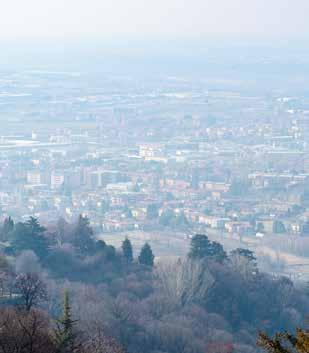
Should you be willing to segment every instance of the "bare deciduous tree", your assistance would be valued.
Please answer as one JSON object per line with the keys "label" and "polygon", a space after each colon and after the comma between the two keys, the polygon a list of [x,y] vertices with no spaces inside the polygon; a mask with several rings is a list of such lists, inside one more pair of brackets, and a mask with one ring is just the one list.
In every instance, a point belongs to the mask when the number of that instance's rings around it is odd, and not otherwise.
{"label": "bare deciduous tree", "polygon": [[36,310],[32,310],[29,312],[19,311],[9,308],[11,309],[1,309],[0,314],[0,353],[42,353],[40,352],[50,353],[54,353],[54,346],[49,331],[49,321],[46,315],[40,311]]}
{"label": "bare deciduous tree", "polygon": [[175,301],[176,304],[184,305],[191,302],[203,300],[206,298],[209,291],[213,286],[215,282],[214,278],[202,260],[181,259],[172,261],[159,263],[156,269],[156,274],[158,281],[163,293],[169,298]]}
{"label": "bare deciduous tree", "polygon": [[22,306],[28,313],[32,307],[46,300],[47,300],[47,295],[46,286],[44,282],[40,278],[37,274],[33,273],[28,273],[24,274],[21,274],[16,277],[15,287],[19,294],[22,302]]}
{"label": "bare deciduous tree", "polygon": [[83,346],[83,351],[86,353],[124,353],[124,351],[120,345],[113,339],[107,336],[103,333],[101,329],[97,328],[92,334],[92,337],[85,342]]}

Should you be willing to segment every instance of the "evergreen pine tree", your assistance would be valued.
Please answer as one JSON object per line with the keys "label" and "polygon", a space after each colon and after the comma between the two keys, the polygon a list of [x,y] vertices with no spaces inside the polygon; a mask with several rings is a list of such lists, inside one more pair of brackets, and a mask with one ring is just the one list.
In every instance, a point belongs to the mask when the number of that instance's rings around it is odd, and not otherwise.
{"label": "evergreen pine tree", "polygon": [[191,245],[190,250],[188,256],[192,259],[200,259],[213,260],[222,263],[226,258],[227,260],[227,255],[220,243],[213,241],[209,241],[208,236],[200,234],[196,234],[191,241]]}
{"label": "evergreen pine tree", "polygon": [[122,249],[123,255],[127,262],[130,263],[133,261],[133,250],[132,245],[129,239],[127,237],[122,243]]}
{"label": "evergreen pine tree", "polygon": [[64,294],[63,309],[63,313],[61,318],[57,320],[57,327],[55,331],[55,335],[56,353],[73,353],[78,351],[79,346],[76,338],[75,327],[76,321],[72,320],[70,303],[69,294],[67,289]]}
{"label": "evergreen pine tree", "polygon": [[74,236],[74,245],[78,251],[82,254],[90,254],[94,252],[95,248],[95,243],[93,239],[93,231],[90,225],[90,222],[88,218],[81,215],[80,215],[75,229]]}
{"label": "evergreen pine tree", "polygon": [[37,218],[30,216],[29,220],[26,223],[26,225],[29,229],[31,233],[32,234],[38,236],[38,235],[42,235],[46,230],[46,228],[40,225],[40,224]]}
{"label": "evergreen pine tree", "polygon": [[189,253],[189,257],[193,259],[200,259],[206,257],[208,253],[208,249],[209,249],[211,243],[206,235],[200,234],[196,234],[191,240],[190,250]]}
{"label": "evergreen pine tree", "polygon": [[147,266],[151,266],[152,267],[154,263],[154,256],[151,248],[149,244],[147,243],[145,243],[141,250],[140,254],[138,258],[139,263]]}
{"label": "evergreen pine tree", "polygon": [[17,223],[14,229],[12,236],[12,246],[15,251],[19,252],[25,250],[31,250],[35,252],[38,257],[43,258],[47,255],[48,251],[48,243],[44,233],[46,231],[45,227],[41,226],[37,219],[31,216],[28,221],[24,223]]}

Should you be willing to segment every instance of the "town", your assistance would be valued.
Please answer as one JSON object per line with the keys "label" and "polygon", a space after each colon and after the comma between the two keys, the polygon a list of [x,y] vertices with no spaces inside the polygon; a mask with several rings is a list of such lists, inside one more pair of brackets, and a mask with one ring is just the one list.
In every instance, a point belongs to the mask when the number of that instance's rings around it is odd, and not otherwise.
{"label": "town", "polygon": [[[254,89],[249,93],[242,87],[232,90],[226,85],[221,89],[212,83],[179,77],[152,78],[146,81],[139,78],[103,75],[100,80],[84,73],[28,71],[20,73],[3,73],[0,82],[1,119],[5,118],[0,139],[0,200],[2,221],[8,217],[23,221],[33,215],[44,223],[53,222],[62,218],[71,223],[81,214],[88,216],[97,234],[117,243],[123,239],[123,234],[152,241],[163,242],[159,252],[181,254],[186,251],[181,244],[193,234],[203,232],[221,238],[242,240],[254,244],[269,239],[282,248],[294,239],[309,236],[309,111],[306,97],[279,96],[276,91],[266,94]],[[306,256],[306,247],[299,247],[297,255]]]}

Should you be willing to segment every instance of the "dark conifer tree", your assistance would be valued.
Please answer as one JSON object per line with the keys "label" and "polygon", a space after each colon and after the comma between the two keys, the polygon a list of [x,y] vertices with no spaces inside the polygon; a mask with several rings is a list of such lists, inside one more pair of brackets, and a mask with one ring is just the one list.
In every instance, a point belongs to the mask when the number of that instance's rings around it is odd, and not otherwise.
{"label": "dark conifer tree", "polygon": [[221,244],[217,242],[211,242],[206,235],[196,234],[191,241],[191,245],[190,250],[188,256],[192,259],[200,259],[213,260],[222,263],[227,257],[227,255],[223,248]]}
{"label": "dark conifer tree", "polygon": [[26,223],[17,223],[15,227],[14,226],[14,231],[12,235],[13,240],[12,241],[12,246],[15,251],[31,250],[35,252],[38,257],[43,258],[47,255],[48,251],[48,243],[47,239],[45,235],[46,228],[40,225],[39,221],[35,217],[31,217]]}
{"label": "dark conifer tree", "polygon": [[195,234],[191,240],[190,250],[188,256],[193,259],[201,259],[207,256],[209,250],[210,244],[211,243],[206,235],[200,234]]}
{"label": "dark conifer tree", "polygon": [[46,230],[47,229],[43,226],[41,226],[37,218],[30,216],[29,220],[26,223],[26,225],[29,229],[32,235],[37,236],[42,235]]}
{"label": "dark conifer tree", "polygon": [[80,214],[74,233],[74,245],[75,247],[80,253],[85,255],[90,253],[90,254],[94,252],[95,250],[95,243],[93,237],[93,231],[90,225],[90,222],[88,218],[81,215]]}
{"label": "dark conifer tree", "polygon": [[57,327],[55,331],[55,337],[56,353],[72,353],[77,352],[80,346],[77,342],[77,336],[75,330],[76,321],[72,319],[70,303],[69,294],[66,290],[64,294],[63,309],[63,313],[61,318],[57,320]]}
{"label": "dark conifer tree", "polygon": [[132,245],[129,239],[127,237],[122,243],[122,249],[123,255],[127,262],[130,263],[133,261],[133,250]]}
{"label": "dark conifer tree", "polygon": [[144,243],[146,244],[142,247],[140,254],[138,258],[139,263],[147,266],[151,266],[152,267],[154,263],[154,256],[151,248],[149,244],[148,243]]}

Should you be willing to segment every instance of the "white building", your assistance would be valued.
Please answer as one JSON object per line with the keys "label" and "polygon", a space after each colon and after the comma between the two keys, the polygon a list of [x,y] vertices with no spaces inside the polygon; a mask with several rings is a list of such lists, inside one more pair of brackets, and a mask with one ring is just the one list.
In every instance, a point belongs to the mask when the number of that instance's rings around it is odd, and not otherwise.
{"label": "white building", "polygon": [[27,174],[27,183],[30,184],[34,185],[38,185],[42,183],[41,173],[38,171],[28,171]]}
{"label": "white building", "polygon": [[58,172],[52,172],[51,175],[51,189],[59,189],[63,184],[65,179],[63,174]]}

